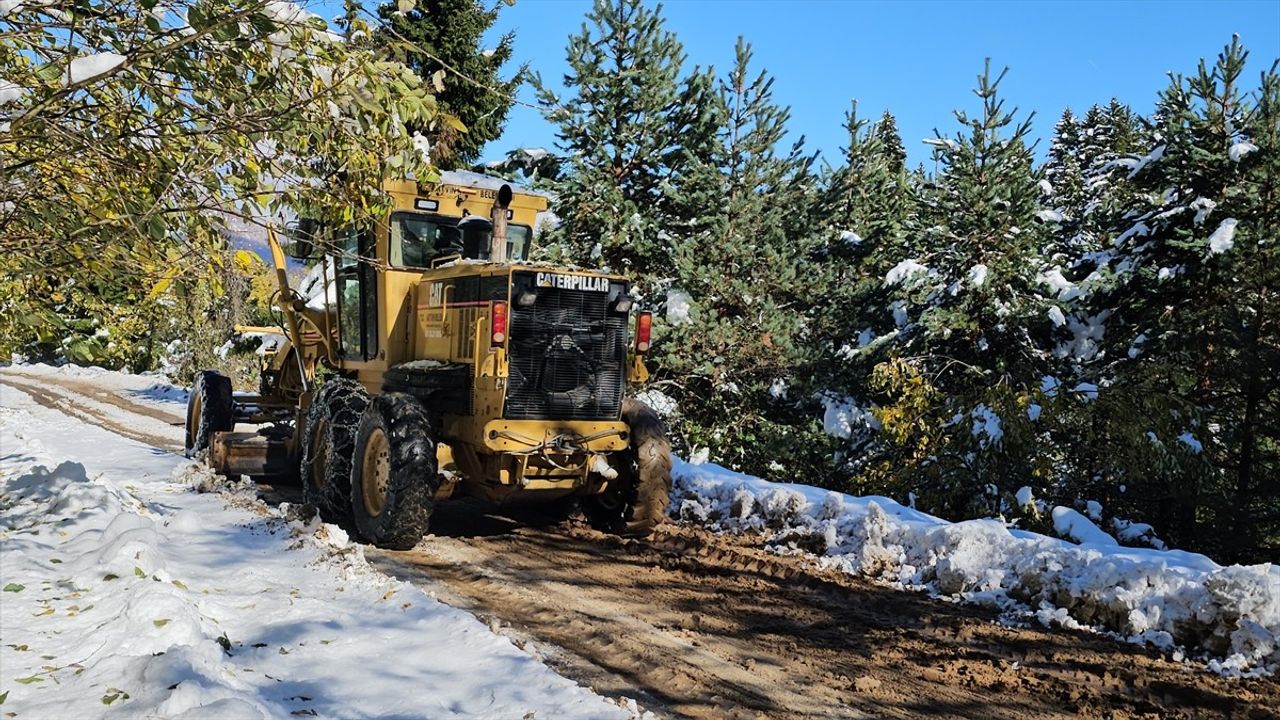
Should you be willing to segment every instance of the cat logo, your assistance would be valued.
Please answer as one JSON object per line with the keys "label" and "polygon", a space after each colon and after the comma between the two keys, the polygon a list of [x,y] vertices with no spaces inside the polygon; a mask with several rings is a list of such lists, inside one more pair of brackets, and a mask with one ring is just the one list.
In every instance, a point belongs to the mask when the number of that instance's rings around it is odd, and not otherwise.
{"label": "cat logo", "polygon": [[566,275],[553,273],[539,272],[536,276],[536,286],[541,287],[596,292],[607,292],[609,288],[609,279],[605,277],[598,277],[578,275]]}
{"label": "cat logo", "polygon": [[430,284],[428,291],[428,305],[432,307],[442,305],[444,301],[444,290],[445,284],[442,282],[435,282]]}

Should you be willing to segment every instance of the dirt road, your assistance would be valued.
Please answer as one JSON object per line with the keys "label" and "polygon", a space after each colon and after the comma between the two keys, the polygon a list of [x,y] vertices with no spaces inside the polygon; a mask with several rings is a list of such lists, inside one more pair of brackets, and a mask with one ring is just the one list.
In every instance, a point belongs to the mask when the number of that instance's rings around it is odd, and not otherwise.
{"label": "dirt road", "polygon": [[[1229,680],[1087,633],[1002,627],[986,610],[939,601],[815,569],[805,558],[772,556],[756,547],[758,539],[720,537],[698,529],[668,525],[651,540],[631,541],[600,534],[572,521],[557,523],[532,511],[504,512],[469,501],[455,501],[438,509],[432,535],[411,552],[366,551],[370,560],[387,573],[417,583],[446,602],[474,612],[567,675],[609,696],[630,696],[660,716],[678,718],[817,718],[948,717],[990,718],[1143,717],[1280,718],[1280,681]],[[182,418],[118,397],[70,378],[32,378],[5,370],[0,381],[28,392],[42,403],[133,438],[126,422],[75,407],[78,397],[177,424],[162,448],[180,444]]]}

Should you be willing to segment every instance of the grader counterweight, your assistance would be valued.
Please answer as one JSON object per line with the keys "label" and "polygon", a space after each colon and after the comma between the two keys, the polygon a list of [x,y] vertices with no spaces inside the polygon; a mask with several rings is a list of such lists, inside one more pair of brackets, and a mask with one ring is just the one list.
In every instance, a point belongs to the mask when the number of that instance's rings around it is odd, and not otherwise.
{"label": "grader counterweight", "polygon": [[[233,396],[228,378],[209,370],[198,375],[188,410],[187,445],[190,454],[207,450],[210,463],[222,473],[274,477],[296,474],[306,497],[329,520],[347,526],[368,542],[391,548],[411,547],[426,532],[433,506],[459,492],[501,503],[518,497],[557,503],[576,498],[592,523],[617,532],[645,535],[664,518],[670,487],[670,448],[662,422],[650,408],[624,395],[628,384],[648,379],[642,359],[650,344],[651,317],[635,310],[628,281],[617,275],[527,261],[545,197],[472,173],[446,173],[437,184],[393,181],[384,186],[394,208],[373,226],[328,227],[303,221],[291,235],[290,254],[313,261],[322,291],[315,298],[302,298],[289,284],[284,251],[272,232],[269,236],[279,287],[280,328],[257,328],[284,335],[266,359],[258,394]],[[237,422],[260,425],[254,432],[234,432]]]}

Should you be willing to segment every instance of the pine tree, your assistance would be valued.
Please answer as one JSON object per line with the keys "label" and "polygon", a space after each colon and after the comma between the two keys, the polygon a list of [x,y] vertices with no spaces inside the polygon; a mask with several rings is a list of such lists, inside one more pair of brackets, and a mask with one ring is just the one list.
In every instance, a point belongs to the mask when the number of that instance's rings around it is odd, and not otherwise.
{"label": "pine tree", "polygon": [[484,35],[496,22],[502,2],[498,1],[486,8],[480,0],[418,0],[408,12],[399,12],[399,3],[393,0],[380,6],[378,12],[384,23],[377,31],[375,40],[437,89],[436,100],[442,112],[457,119],[458,123],[440,121],[427,134],[432,140],[431,156],[436,165],[443,168],[464,167],[476,161],[486,144],[500,135],[523,75],[523,67],[510,79],[503,79],[503,68],[512,57],[514,33],[505,33],[492,48],[484,48]]}
{"label": "pine tree", "polygon": [[597,0],[580,33],[570,38],[567,53],[569,71],[562,80],[569,96],[554,93],[536,74],[533,81],[550,120],[557,125],[558,147],[567,160],[554,211],[562,220],[546,256],[607,268],[631,276],[646,299],[655,291],[655,282],[672,276],[673,233],[680,233],[683,220],[675,206],[681,202],[681,178],[691,159],[715,137],[715,103],[708,100],[710,85],[703,72],[682,78],[684,50],[674,34],[665,28],[660,5],[650,10],[641,0]]}
{"label": "pine tree", "polygon": [[751,48],[739,38],[734,67],[720,83],[717,104],[724,121],[712,151],[690,168],[688,186],[704,193],[689,210],[705,216],[700,227],[677,246],[675,272],[668,304],[669,329],[655,358],[657,384],[669,388],[681,406],[681,428],[687,444],[708,446],[718,462],[763,473],[779,457],[789,457],[801,465],[821,461],[814,408],[806,393],[795,389],[804,385],[808,355],[805,311],[812,303],[811,249],[817,238],[811,218],[815,189],[812,155],[805,152],[802,139],[788,145],[786,135],[790,111],[773,101],[773,77],[751,69]]}
{"label": "pine tree", "polygon": [[1035,412],[1026,412],[1039,395],[1044,337],[1050,326],[1036,278],[1043,231],[1037,221],[1039,186],[1028,143],[1030,116],[1018,122],[996,91],[1005,73],[993,78],[987,66],[975,92],[982,101],[982,114],[973,117],[960,110],[955,116],[965,130],[951,138],[937,133],[934,158],[941,170],[922,191],[919,247],[885,248],[873,266],[890,301],[878,309],[894,321],[895,331],[883,344],[884,359],[876,367],[872,381],[886,452],[871,463],[863,479],[906,496],[910,490],[931,510],[959,516],[999,511],[1001,500],[1045,468],[1038,465],[1033,441]]}
{"label": "pine tree", "polygon": [[887,159],[889,171],[894,173],[905,172],[907,154],[898,130],[895,117],[886,109],[882,114],[881,118],[875,125],[874,132],[880,144]]}
{"label": "pine tree", "polygon": [[[905,155],[891,115],[886,112],[873,126],[858,116],[855,102],[844,120],[848,139],[840,166],[829,171],[824,178],[820,204],[824,245],[817,252],[825,298],[813,309],[812,335],[819,362],[812,376],[815,391],[826,407],[825,415],[837,420],[827,428],[842,439],[835,482],[842,483],[859,470],[860,461],[879,438],[866,427],[865,400],[872,394],[868,381],[875,365],[882,360],[884,339],[893,337],[895,326],[892,316],[883,310],[891,301],[892,290],[882,284],[884,258],[908,252],[909,239],[915,235],[915,193],[904,164]],[[838,420],[854,412],[863,422],[854,427]]]}
{"label": "pine tree", "polygon": [[[1273,238],[1280,219],[1280,82],[1274,66],[1262,76],[1260,88],[1249,97],[1240,86],[1247,53],[1235,38],[1211,66],[1202,61],[1195,76],[1175,78],[1161,96],[1152,137],[1156,145],[1147,155],[1124,159],[1136,189],[1137,206],[1113,230],[1115,253],[1097,284],[1097,303],[1114,311],[1105,329],[1112,376],[1107,379],[1126,397],[1159,397],[1137,421],[1117,425],[1111,431],[1150,448],[1144,466],[1128,466],[1129,485],[1153,500],[1152,520],[1168,540],[1220,553],[1225,559],[1248,560],[1275,559],[1280,551],[1280,420],[1280,377],[1280,323],[1275,292],[1280,286],[1280,250]],[[1234,530],[1224,537],[1217,530],[1228,525]]]}

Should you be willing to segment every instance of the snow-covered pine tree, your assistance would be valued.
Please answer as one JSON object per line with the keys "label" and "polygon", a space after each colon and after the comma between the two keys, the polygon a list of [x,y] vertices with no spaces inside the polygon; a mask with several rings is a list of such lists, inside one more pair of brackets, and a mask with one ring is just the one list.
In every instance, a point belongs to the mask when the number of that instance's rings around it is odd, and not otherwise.
{"label": "snow-covered pine tree", "polygon": [[814,305],[811,337],[820,362],[812,377],[812,385],[824,404],[825,430],[840,439],[835,475],[841,483],[857,472],[870,444],[878,439],[868,425],[870,417],[865,408],[872,368],[882,359],[883,346],[894,336],[895,324],[891,314],[884,312],[893,290],[884,286],[882,277],[903,254],[917,250],[908,243],[914,235],[915,197],[905,166],[905,154],[892,117],[887,111],[875,125],[858,116],[856,101],[846,115],[845,124],[848,140],[840,166],[828,171],[823,179],[818,228],[822,228],[824,244],[818,252],[822,273],[823,301]]}
{"label": "snow-covered pine tree", "polygon": [[677,246],[675,278],[668,296],[665,319],[668,330],[657,347],[655,384],[680,402],[680,432],[687,444],[708,447],[714,459],[729,466],[766,473],[779,458],[789,458],[788,470],[807,470],[805,462],[826,462],[814,401],[805,391],[809,353],[805,312],[814,302],[812,249],[818,237],[812,215],[815,191],[814,156],[805,151],[802,138],[792,143],[785,138],[790,111],[773,100],[773,77],[751,68],[752,48],[739,38],[733,69],[718,83],[718,102],[724,121],[711,152],[689,170],[689,186],[705,192],[688,211],[704,215],[705,224]]}
{"label": "snow-covered pine tree", "polygon": [[711,88],[703,72],[682,78],[684,51],[676,36],[665,27],[660,5],[650,9],[642,0],[597,0],[580,33],[570,37],[567,49],[568,72],[562,77],[566,93],[557,92],[536,74],[532,81],[549,118],[557,127],[558,147],[567,160],[553,210],[562,221],[546,251],[547,256],[602,267],[631,276],[641,294],[652,295],[657,281],[672,277],[673,234],[683,222],[675,206],[681,198],[680,180],[697,149],[710,144],[716,129],[715,103],[708,100]]}
{"label": "snow-covered pine tree", "polygon": [[[431,158],[440,168],[464,167],[476,161],[485,145],[500,135],[523,74],[523,67],[509,79],[503,79],[503,67],[512,57],[514,34],[509,32],[500,37],[492,47],[484,47],[485,35],[497,19],[502,2],[498,0],[486,8],[480,0],[418,0],[408,12],[401,12],[399,2],[393,1],[381,4],[378,11],[383,23],[375,32],[375,40],[435,88],[438,107],[443,114],[432,129],[418,129],[432,138]],[[459,123],[447,122],[446,115],[456,118]]]}
{"label": "snow-covered pine tree", "polygon": [[875,413],[888,444],[884,454],[871,463],[865,479],[905,497],[910,490],[926,509],[957,516],[999,511],[1001,501],[1046,468],[1036,466],[1032,438],[1037,411],[1028,409],[1038,396],[1044,354],[1036,335],[1050,327],[1036,279],[1043,230],[1037,219],[1039,187],[1029,145],[1030,117],[1018,121],[997,94],[1003,74],[993,77],[988,64],[975,92],[983,103],[979,116],[955,112],[964,131],[932,141],[940,170],[923,196],[921,249],[900,255],[879,280],[892,297],[880,310],[897,325],[886,359],[877,366],[873,382],[879,391]]}
{"label": "snow-covered pine tree", "polygon": [[1154,139],[1158,144],[1146,155],[1125,160],[1140,201],[1131,216],[1113,230],[1115,251],[1097,288],[1098,303],[1112,309],[1104,341],[1113,366],[1099,400],[1130,404],[1145,398],[1139,414],[1129,407],[1129,420],[1110,429],[1150,448],[1157,461],[1128,467],[1127,486],[1155,506],[1150,519],[1167,540],[1208,551],[1228,560],[1275,560],[1280,552],[1280,339],[1280,249],[1274,234],[1280,223],[1280,79],[1273,64],[1252,94],[1240,87],[1248,52],[1234,38],[1212,65],[1203,62],[1191,78],[1176,76],[1160,97]]}

